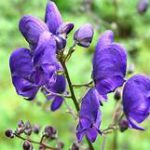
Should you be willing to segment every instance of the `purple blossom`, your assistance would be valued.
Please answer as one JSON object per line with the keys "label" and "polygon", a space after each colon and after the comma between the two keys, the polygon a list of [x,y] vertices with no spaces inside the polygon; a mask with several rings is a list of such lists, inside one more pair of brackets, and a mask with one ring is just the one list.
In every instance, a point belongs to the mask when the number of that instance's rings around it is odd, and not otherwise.
{"label": "purple blossom", "polygon": [[100,133],[99,127],[101,123],[101,119],[100,104],[100,99],[99,95],[96,90],[97,89],[93,88],[89,90],[83,98],[82,100],[81,107],[79,114],[79,123],[77,127],[77,138],[80,143],[84,135],[86,135],[88,139],[92,142],[94,142],[95,141],[98,134],[99,133]]}
{"label": "purple blossom", "polygon": [[137,9],[140,14],[142,14],[146,12],[148,8],[149,5],[149,1],[147,0],[139,0],[138,2]]}
{"label": "purple blossom", "polygon": [[[50,1],[47,4],[46,8],[45,21],[44,23],[42,20],[41,20],[32,16],[27,15],[21,18],[19,25],[19,28],[21,32],[27,41],[28,41],[31,48],[31,49],[35,49],[37,45],[39,38],[42,32],[48,31],[52,34],[54,39],[58,37],[59,38],[64,38],[64,41],[69,32],[73,29],[74,25],[71,23],[63,23],[61,15],[57,7],[54,2]],[[63,49],[65,46],[65,44],[62,45],[64,46]],[[57,43],[57,40],[56,41]],[[59,50],[59,47],[58,48]]]}
{"label": "purple blossom", "polygon": [[150,79],[147,77],[143,75],[135,75],[129,79],[126,83],[123,90],[123,109],[126,116],[129,122],[129,127],[141,130],[143,130],[143,128],[138,126],[137,123],[141,123],[148,117],[150,108]]}
{"label": "purple blossom", "polygon": [[35,96],[40,86],[44,85],[46,83],[52,84],[55,80],[55,74],[57,61],[55,56],[56,50],[56,42],[48,32],[44,32],[40,37],[37,47],[34,52],[28,49],[24,48],[20,48],[14,51],[11,56],[10,59],[10,68],[12,76],[12,81],[15,87],[18,94],[29,99],[33,99]]}
{"label": "purple blossom", "polygon": [[111,92],[112,92],[117,88],[123,85],[124,81],[125,81],[124,78],[126,74],[126,52],[124,48],[120,44],[113,42],[113,32],[108,30],[109,31],[105,31],[104,33],[99,39],[98,43],[97,43],[93,59],[93,71],[92,76],[95,83],[95,86],[98,91],[100,95],[104,95],[104,96]]}
{"label": "purple blossom", "polygon": [[34,69],[32,61],[32,55],[31,51],[25,48],[20,48],[16,50],[12,53],[12,54],[10,58],[10,67],[12,75],[12,81],[16,89],[16,92],[20,95],[27,98],[28,99],[33,99],[35,96],[39,88],[39,86],[38,85],[34,83],[34,79],[32,79],[32,75],[34,71]]}
{"label": "purple blossom", "polygon": [[74,37],[75,42],[80,46],[87,47],[89,47],[91,42],[92,42],[92,40],[94,32],[92,25],[88,24],[86,24],[82,26],[75,32]]}
{"label": "purple blossom", "polygon": [[[28,99],[33,99],[40,87],[44,87],[48,86],[48,89],[59,93],[64,93],[66,86],[66,82],[64,76],[59,76],[55,74],[58,69],[58,65],[60,65],[56,57],[56,53],[58,49],[62,49],[67,44],[65,39],[68,33],[73,29],[74,25],[71,23],[63,23],[61,16],[54,2],[49,1],[46,8],[45,23],[39,19],[31,16],[25,16],[21,19],[19,24],[19,28],[21,32],[29,44],[31,49],[31,50],[23,48],[18,49],[11,55],[10,60],[10,67],[12,75],[12,81],[15,87],[18,94]],[[63,101],[63,97],[53,96],[52,110],[55,110],[59,108]],[[63,90],[60,90],[60,83],[57,82],[61,82],[61,86]]]}

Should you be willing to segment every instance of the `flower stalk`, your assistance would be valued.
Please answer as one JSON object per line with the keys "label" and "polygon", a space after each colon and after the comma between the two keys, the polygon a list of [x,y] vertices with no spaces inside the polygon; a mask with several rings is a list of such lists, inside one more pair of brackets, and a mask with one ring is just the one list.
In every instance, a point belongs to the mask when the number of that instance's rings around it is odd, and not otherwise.
{"label": "flower stalk", "polygon": [[[70,90],[71,96],[75,106],[77,113],[79,113],[80,108],[77,100],[74,92],[73,85],[70,78],[68,70],[66,66],[65,62],[64,62],[60,60],[61,63],[64,69],[64,70],[68,84]],[[92,144],[88,139],[86,136],[86,139],[89,146],[90,150],[94,150],[94,148]]]}

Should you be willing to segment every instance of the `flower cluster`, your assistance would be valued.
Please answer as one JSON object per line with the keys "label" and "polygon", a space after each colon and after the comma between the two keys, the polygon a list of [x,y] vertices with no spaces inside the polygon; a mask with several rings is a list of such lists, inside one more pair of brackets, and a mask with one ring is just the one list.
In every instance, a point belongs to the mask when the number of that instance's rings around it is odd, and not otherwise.
{"label": "flower cluster", "polygon": [[79,143],[85,135],[89,141],[94,142],[98,134],[103,134],[100,127],[102,117],[100,109],[103,102],[107,100],[107,95],[117,90],[118,87],[122,87],[123,97],[118,92],[116,96],[118,100],[122,98],[123,111],[127,120],[120,122],[120,126],[123,125],[122,132],[129,127],[142,130],[144,129],[136,124],[142,122],[149,116],[150,79],[143,75],[135,75],[127,80],[125,80],[127,64],[127,56],[125,48],[121,44],[114,42],[114,35],[112,31],[108,30],[101,35],[96,45],[92,63],[93,64],[92,77],[93,86],[88,91],[82,99],[81,106],[79,106],[79,102],[76,99],[71,81],[64,62],[67,61],[73,53],[75,44],[86,48],[90,46],[94,33],[93,28],[90,24],[86,24],[79,28],[74,34],[74,42],[73,47],[69,50],[67,55],[64,53],[67,42],[67,36],[74,27],[73,23],[64,23],[60,14],[54,2],[49,1],[46,8],[45,22],[31,16],[24,16],[20,21],[19,28],[29,45],[30,49],[24,48],[19,48],[13,52],[10,58],[10,68],[12,76],[12,81],[18,94],[29,100],[33,100],[39,90],[42,90],[44,94],[46,94],[47,98],[52,100],[51,110],[54,111],[60,107],[64,100],[63,94],[67,95],[66,88],[66,79],[67,79],[70,90],[71,97],[75,104],[76,108],[79,113],[79,122],[77,126],[77,131],[76,133]]}
{"label": "flower cluster", "polygon": [[[22,34],[25,38],[28,43],[29,43],[30,49],[24,48],[19,48],[13,52],[10,58],[10,67],[12,75],[12,81],[15,87],[18,94],[21,95],[27,99],[30,100],[34,99],[39,89],[44,87],[46,91],[52,91],[60,94],[65,92],[66,87],[66,83],[65,79],[63,75],[58,75],[57,72],[63,70],[62,66],[58,61],[56,55],[59,51],[63,51],[64,47],[65,49],[67,34],[73,29],[74,25],[71,23],[64,23],[58,10],[56,6],[53,2],[48,2],[46,9],[45,22],[42,21],[37,18],[28,15],[21,18],[19,25],[19,28]],[[63,97],[51,95],[49,98],[53,99],[53,104],[52,102],[51,108],[53,111],[59,108],[63,101]]]}
{"label": "flower cluster", "polygon": [[77,127],[77,135],[79,142],[80,142],[85,134],[90,141],[94,142],[99,132],[101,135],[101,131],[99,129],[101,121],[100,105],[103,100],[107,99],[107,94],[115,91],[119,87],[124,85],[123,90],[123,95],[122,99],[123,109],[125,115],[128,121],[127,123],[129,127],[141,130],[144,128],[139,127],[136,123],[140,123],[144,121],[148,117],[149,113],[149,109],[150,103],[149,99],[150,87],[150,79],[143,75],[134,75],[126,81],[125,79],[127,62],[126,56],[127,58],[126,52],[122,45],[114,42],[113,37],[113,31],[105,31],[101,37],[100,37],[96,46],[94,55],[93,60],[93,71],[92,76],[94,83],[94,87],[89,90],[86,94],[82,100],[80,113],[79,118],[79,123]]}
{"label": "flower cluster", "polygon": [[[24,123],[21,119],[18,123],[17,128],[15,130],[9,129],[8,128],[5,132],[5,136],[11,139],[14,138],[18,138],[24,141],[22,145],[23,150],[33,150],[34,148],[34,144],[38,145],[39,146],[39,150],[51,149],[56,150],[62,150],[65,144],[58,139],[57,130],[52,126],[47,126],[43,129],[37,124],[33,125],[28,121]],[[32,133],[36,134],[40,136],[40,141],[36,141],[32,139]],[[53,142],[55,141],[57,146],[56,148],[49,146],[48,143],[49,141]],[[43,132],[42,133],[42,134],[39,133]]]}

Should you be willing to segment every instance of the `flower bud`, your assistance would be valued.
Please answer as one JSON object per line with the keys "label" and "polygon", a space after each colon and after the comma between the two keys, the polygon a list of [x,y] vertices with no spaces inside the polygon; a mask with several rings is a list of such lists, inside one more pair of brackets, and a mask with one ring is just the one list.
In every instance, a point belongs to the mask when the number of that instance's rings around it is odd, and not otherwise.
{"label": "flower bud", "polygon": [[85,47],[89,47],[91,42],[92,42],[93,35],[94,33],[93,28],[90,24],[86,24],[84,25],[77,30],[74,35],[74,39],[76,43],[80,46]]}
{"label": "flower bud", "polygon": [[23,150],[33,150],[33,146],[32,143],[26,140],[25,142],[24,140],[23,146]]}
{"label": "flower bud", "polygon": [[39,146],[39,150],[46,150],[45,146],[41,145]]}
{"label": "flower bud", "polygon": [[24,132],[25,128],[24,122],[21,120],[18,122],[18,127],[15,132],[18,134],[20,134]]}
{"label": "flower bud", "polygon": [[9,129],[5,131],[5,136],[7,136],[9,138],[14,138],[14,134],[12,130],[10,129]]}
{"label": "flower bud", "polygon": [[56,34],[59,35],[64,35],[66,38],[67,33],[68,35],[74,27],[74,24],[70,23],[64,23],[61,25],[60,26],[57,31]]}
{"label": "flower bud", "polygon": [[119,123],[119,127],[121,132],[123,132],[128,129],[129,125],[127,120],[121,120]]}
{"label": "flower bud", "polygon": [[35,134],[38,134],[40,131],[40,126],[37,124],[33,126],[33,129],[32,129]]}
{"label": "flower bud", "polygon": [[28,120],[25,124],[25,128],[24,133],[29,136],[31,135],[32,131],[32,127],[29,121]]}
{"label": "flower bud", "polygon": [[116,101],[120,100],[121,96],[121,94],[120,90],[116,90],[114,94],[114,98]]}
{"label": "flower bud", "polygon": [[55,128],[51,126],[46,126],[44,130],[45,137],[46,135],[48,138],[52,138],[52,139],[56,137],[56,134],[57,132]]}
{"label": "flower bud", "polygon": [[73,144],[70,150],[79,150],[79,145],[77,143],[73,143]]}
{"label": "flower bud", "polygon": [[21,119],[19,122],[18,120],[18,127],[24,127],[24,123]]}
{"label": "flower bud", "polygon": [[139,0],[137,7],[137,9],[139,13],[139,14],[143,14],[147,11],[149,3],[148,0]]}

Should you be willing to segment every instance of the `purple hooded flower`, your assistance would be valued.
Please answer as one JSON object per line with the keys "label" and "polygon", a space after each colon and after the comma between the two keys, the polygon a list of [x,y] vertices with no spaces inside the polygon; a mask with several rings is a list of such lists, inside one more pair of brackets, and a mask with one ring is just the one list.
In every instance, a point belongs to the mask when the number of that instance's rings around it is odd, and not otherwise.
{"label": "purple hooded flower", "polygon": [[138,2],[137,9],[140,14],[142,14],[146,12],[148,8],[149,5],[149,1],[147,0],[139,0]]}
{"label": "purple hooded flower", "polygon": [[126,83],[123,90],[123,109],[126,116],[129,122],[129,127],[141,130],[143,130],[143,128],[138,126],[137,123],[141,123],[148,117],[150,108],[150,79],[147,77],[143,75],[136,75],[132,77],[131,77]]}
{"label": "purple hooded flower", "polygon": [[[45,21],[45,22],[39,19],[28,15],[21,18],[19,25],[19,28],[21,32],[27,41],[29,42],[31,49],[35,49],[37,45],[37,43],[42,32],[48,31],[53,35],[54,39],[58,37],[59,38],[64,38],[65,41],[65,37],[73,28],[75,26],[71,23],[63,23],[61,16],[61,15],[54,2],[50,1],[47,4],[46,8]],[[63,48],[65,47],[65,44],[63,42]],[[57,45],[60,44],[59,42]],[[60,48],[59,46],[58,49]],[[56,41],[57,43],[57,40]]]}
{"label": "purple hooded flower", "polygon": [[12,53],[12,54],[10,58],[10,67],[12,75],[12,81],[16,89],[16,92],[20,95],[27,98],[28,99],[33,99],[35,96],[39,88],[39,86],[33,82],[32,75],[35,70],[34,69],[32,59],[32,55],[31,51],[25,48],[20,48],[16,50]]}
{"label": "purple hooded flower", "polygon": [[22,48],[18,49],[12,53],[11,57],[10,58],[10,68],[12,76],[12,81],[15,87],[18,94],[29,99],[33,99],[35,96],[40,86],[44,85],[46,83],[53,83],[55,80],[55,73],[56,69],[55,65],[57,64],[56,56],[56,43],[55,41],[49,33],[50,32],[44,32],[40,37],[39,42],[36,49],[35,48],[34,52],[29,50],[30,49]]}
{"label": "purple hooded flower", "polygon": [[88,24],[86,24],[84,25],[77,30],[74,35],[74,39],[79,46],[88,47],[90,46],[90,44],[92,41],[93,36],[94,32],[92,25]]}
{"label": "purple hooded flower", "polygon": [[108,30],[101,36],[97,44],[94,55],[93,60],[93,71],[92,76],[95,83],[95,86],[98,91],[100,95],[106,95],[111,92],[112,92],[117,88],[123,85],[123,84],[125,80],[124,79],[126,72],[126,52],[125,50],[120,44],[116,43],[113,42],[113,32]]}
{"label": "purple hooded flower", "polygon": [[93,88],[89,90],[83,98],[82,100],[81,107],[79,114],[79,123],[77,127],[77,132],[76,134],[79,142],[81,142],[82,139],[84,135],[86,135],[88,139],[92,142],[94,142],[95,141],[98,134],[99,133],[100,133],[99,127],[101,123],[101,117],[100,106],[100,102],[99,95],[96,90],[96,89]]}
{"label": "purple hooded flower", "polygon": [[[18,94],[29,99],[33,99],[37,92],[40,87],[44,87],[48,85],[48,87],[51,91],[55,91],[57,93],[64,93],[66,85],[65,78],[61,76],[56,75],[56,71],[58,70],[58,65],[59,65],[58,61],[56,57],[56,51],[65,47],[66,43],[65,39],[68,33],[73,29],[74,25],[71,23],[63,23],[61,16],[54,2],[49,1],[46,8],[45,23],[39,19],[31,16],[25,16],[21,19],[19,24],[19,28],[21,32],[30,46],[31,50],[23,48],[18,49],[11,55],[10,62],[10,67],[12,75],[12,81],[15,87]],[[62,104],[63,98],[57,96],[57,97],[52,96],[54,100],[52,106],[52,110],[55,110]],[[60,87],[60,83],[61,81],[61,89]]]}

